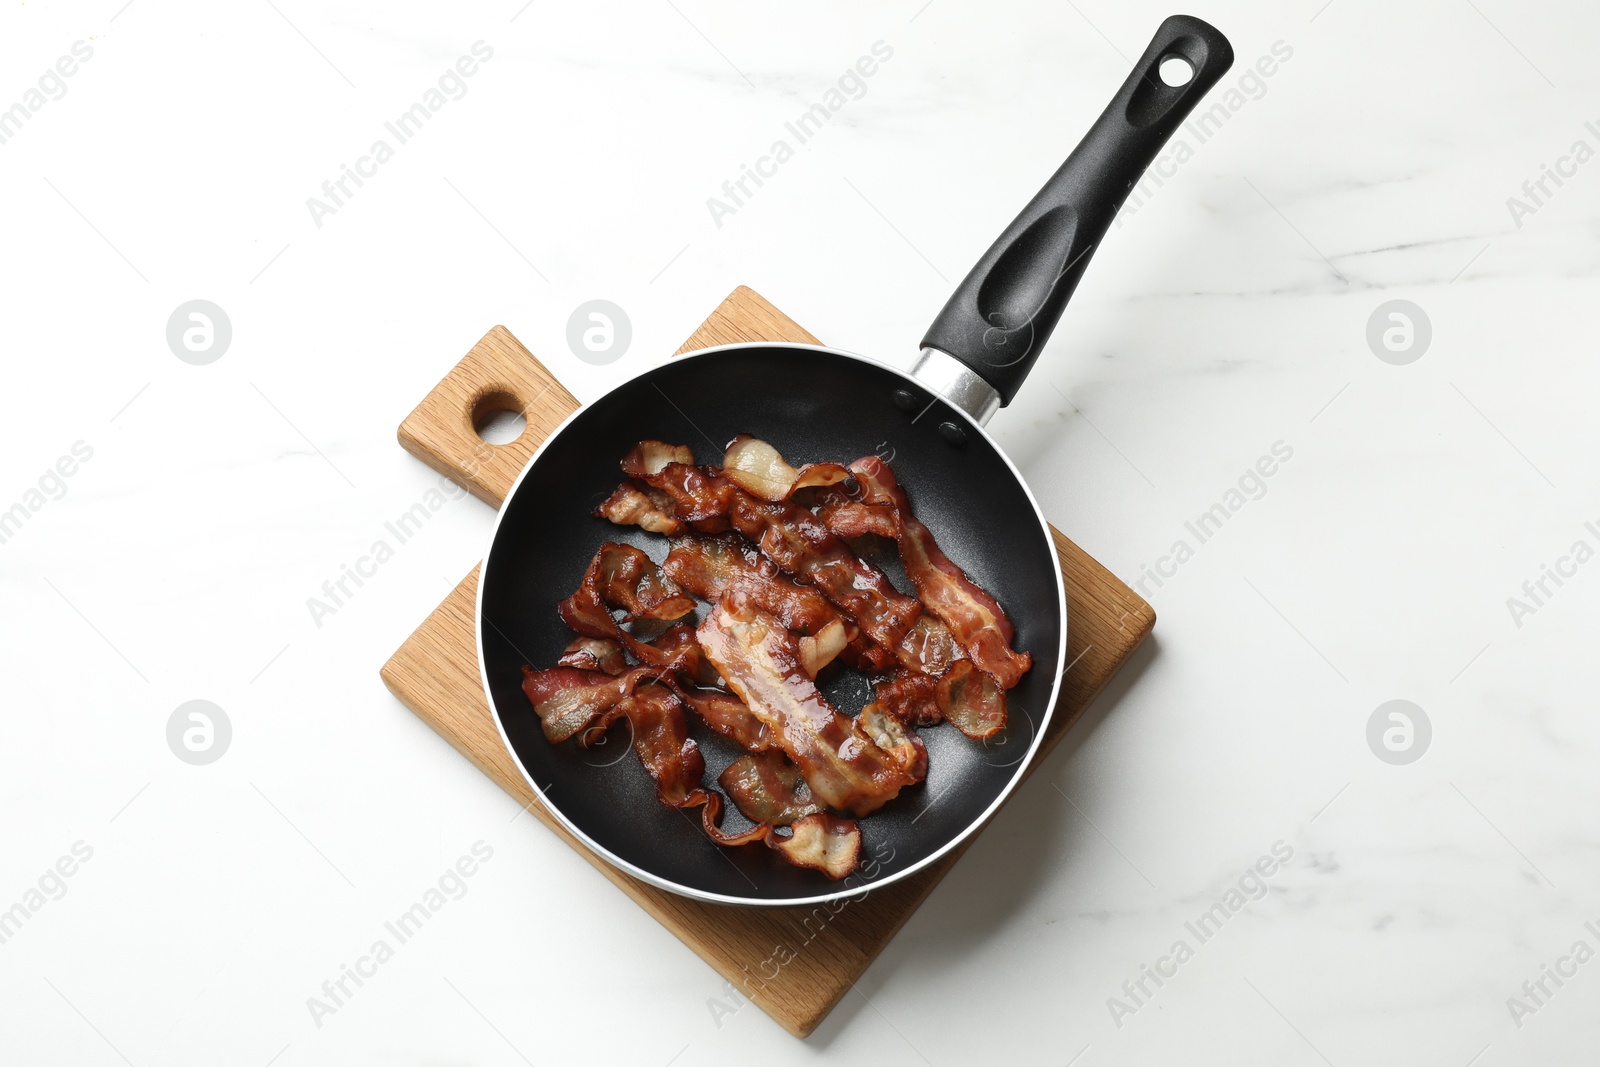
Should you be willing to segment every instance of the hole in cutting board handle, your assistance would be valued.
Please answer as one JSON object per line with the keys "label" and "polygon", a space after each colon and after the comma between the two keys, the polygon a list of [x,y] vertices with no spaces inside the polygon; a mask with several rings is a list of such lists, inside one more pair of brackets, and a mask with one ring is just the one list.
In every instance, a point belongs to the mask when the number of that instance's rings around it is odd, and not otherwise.
{"label": "hole in cutting board handle", "polygon": [[491,391],[478,398],[472,408],[471,421],[474,431],[480,439],[491,445],[501,446],[513,443],[522,437],[528,427],[521,402],[507,391]]}

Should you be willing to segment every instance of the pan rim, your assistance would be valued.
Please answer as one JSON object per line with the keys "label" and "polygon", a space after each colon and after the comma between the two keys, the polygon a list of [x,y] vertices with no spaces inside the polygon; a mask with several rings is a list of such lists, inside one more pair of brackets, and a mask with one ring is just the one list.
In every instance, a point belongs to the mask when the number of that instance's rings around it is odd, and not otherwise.
{"label": "pan rim", "polygon": [[1061,625],[1055,673],[1046,707],[1024,758],[1018,761],[1014,773],[988,806],[958,833],[923,859],[878,881],[794,898],[754,898],[715,893],[686,886],[637,866],[594,840],[548,798],[529,772],[511,742],[489,681],[483,646],[483,599],[490,580],[490,563],[509,504],[549,446],[583,413],[612,393],[667,366],[677,366],[687,360],[740,350],[781,349],[826,353],[888,371],[920,389],[929,388],[903,369],[848,350],[802,343],[754,341],[713,346],[671,357],[671,362],[648,367],[614,385],[593,400],[581,404],[545,437],[518,474],[498,507],[480,568],[474,603],[474,633],[480,680],[501,742],[539,802],[569,833],[614,867],[647,884],[684,897],[724,905],[773,908],[814,906],[859,896],[907,878],[939,861],[984,827],[1019,786],[1035,759],[1055,712],[1065,674],[1067,643],[1070,623],[1059,556],[1048,522],[1032,489],[1011,458],[984,428],[956,405],[949,405],[966,423],[967,431],[979,434],[1003,461],[1030,504],[1054,563],[1052,570]]}

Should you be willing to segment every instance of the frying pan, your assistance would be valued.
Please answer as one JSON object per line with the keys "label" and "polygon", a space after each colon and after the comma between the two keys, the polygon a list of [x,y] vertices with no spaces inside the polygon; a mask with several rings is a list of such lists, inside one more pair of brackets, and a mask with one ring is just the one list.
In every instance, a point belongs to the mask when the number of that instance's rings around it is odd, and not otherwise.
{"label": "frying pan", "polygon": [[[1063,673],[1068,620],[1059,565],[1045,518],[1018,471],[982,427],[1016,395],[1118,208],[1168,139],[1232,63],[1232,47],[1218,31],[1194,17],[1166,19],[1120,90],[1085,139],[966,277],[929,328],[912,370],[904,372],[851,353],[816,346],[760,343],[706,348],[640,374],[576,411],[533,455],[502,504],[478,584],[477,629],[481,675],[503,739],[542,802],[577,837],[620,869],[668,891],[720,903],[785,906],[825,904],[897,881],[936,861],[981,827],[1019,782],[1047,727]],[[633,544],[660,561],[668,547],[660,537],[590,516],[620,481],[619,460],[640,439],[653,438],[693,446],[698,462],[719,462],[726,442],[742,431],[766,439],[794,464],[877,454],[887,459],[943,551],[1004,606],[1016,628],[1015,648],[1031,652],[1035,666],[1009,694],[1009,725],[987,742],[971,741],[949,726],[926,729],[928,777],[863,822],[862,870],[842,883],[788,864],[770,848],[719,848],[699,830],[699,813],[665,809],[619,724],[606,745],[549,744],[521,687],[521,666],[553,666],[572,636],[554,608],[576,589],[597,547],[607,539]],[[841,711],[853,715],[870,697],[868,681],[843,671],[822,689]],[[740,752],[729,741],[696,726],[710,781]],[[1193,77],[1180,87],[1164,83],[1159,67],[1175,56],[1187,62]],[[902,589],[910,588],[892,552],[870,556]],[[729,804],[724,827],[748,825]]]}

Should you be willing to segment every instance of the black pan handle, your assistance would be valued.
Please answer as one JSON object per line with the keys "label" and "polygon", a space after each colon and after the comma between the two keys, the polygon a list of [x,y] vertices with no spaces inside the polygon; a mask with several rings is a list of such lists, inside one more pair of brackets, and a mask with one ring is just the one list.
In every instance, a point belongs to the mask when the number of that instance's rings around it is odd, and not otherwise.
{"label": "black pan handle", "polygon": [[[1233,63],[1233,49],[1221,33],[1199,18],[1176,15],[1165,20],[1123,86],[1077,148],[965,278],[930,327],[921,345],[953,356],[997,390],[1002,405],[1010,403],[1051,334],[1092,255],[1125,200],[1167,141]],[[1158,72],[1163,60],[1175,57],[1187,61],[1193,77],[1180,87],[1165,85]]]}

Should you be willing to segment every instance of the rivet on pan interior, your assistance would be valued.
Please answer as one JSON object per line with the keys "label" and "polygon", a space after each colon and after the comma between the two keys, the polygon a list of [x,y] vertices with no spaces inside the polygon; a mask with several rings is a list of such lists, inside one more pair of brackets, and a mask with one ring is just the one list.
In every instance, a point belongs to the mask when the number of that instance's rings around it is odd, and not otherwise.
{"label": "rivet on pan interior", "polygon": [[909,390],[899,389],[892,394],[892,402],[899,410],[909,413],[917,407],[917,400]]}
{"label": "rivet on pan interior", "polygon": [[938,433],[947,443],[955,447],[962,447],[966,445],[967,439],[964,429],[952,421],[944,421],[938,427]]}

